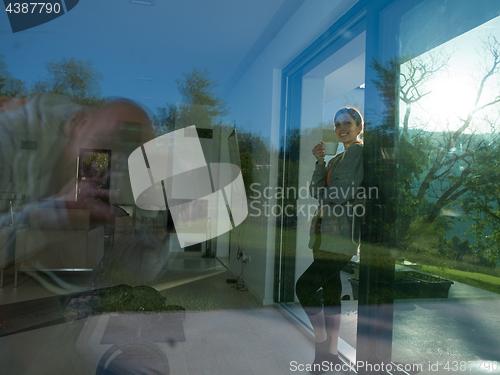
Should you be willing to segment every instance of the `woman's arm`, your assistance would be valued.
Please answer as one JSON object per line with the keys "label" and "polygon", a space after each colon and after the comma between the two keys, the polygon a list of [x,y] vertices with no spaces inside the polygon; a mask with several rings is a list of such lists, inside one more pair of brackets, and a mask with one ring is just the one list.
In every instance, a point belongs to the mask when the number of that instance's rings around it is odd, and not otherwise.
{"label": "woman's arm", "polygon": [[318,188],[325,187],[326,185],[326,170],[327,172],[326,164],[322,164],[316,163],[315,167],[309,188],[309,192],[312,197],[318,199],[320,198],[319,194],[322,189],[318,190]]}

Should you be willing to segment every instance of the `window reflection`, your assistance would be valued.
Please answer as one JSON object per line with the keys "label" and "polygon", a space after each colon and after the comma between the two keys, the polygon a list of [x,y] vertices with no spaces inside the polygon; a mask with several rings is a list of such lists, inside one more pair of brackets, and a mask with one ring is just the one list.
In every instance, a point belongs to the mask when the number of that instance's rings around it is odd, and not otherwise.
{"label": "window reflection", "polygon": [[[399,99],[399,137],[397,149],[398,193],[396,240],[392,255],[396,262],[392,293],[394,300],[394,339],[392,345],[392,360],[404,363],[423,363],[431,359],[445,366],[448,355],[452,354],[459,359],[492,359],[492,354],[487,348],[465,338],[470,329],[459,322],[467,315],[468,308],[480,309],[482,317],[493,312],[494,304],[480,303],[472,301],[495,299],[500,290],[499,250],[498,245],[499,222],[498,217],[499,119],[500,99],[498,95],[500,43],[498,31],[500,19],[495,18],[426,52],[418,55],[406,52],[384,63],[374,61],[372,66],[379,76],[375,83],[380,93],[390,99],[390,86],[397,87]],[[474,330],[486,340],[490,340],[489,329],[496,330],[493,326],[471,319]],[[411,351],[405,349],[403,344],[411,335],[413,344]],[[459,306],[464,309],[461,317],[449,313]],[[402,44],[410,52],[407,40],[403,40]]]}
{"label": "window reflection", "polygon": [[[436,267],[440,262],[454,269],[478,267],[475,271],[493,273],[499,252],[495,240],[499,222],[495,217],[498,211],[494,172],[498,167],[498,113],[500,100],[496,92],[499,77],[500,51],[499,35],[492,34],[491,30],[497,29],[500,22],[497,18],[430,51],[401,63],[400,72],[400,120],[401,128],[400,151],[401,155],[399,168],[401,189],[400,222],[398,233],[399,241],[404,244],[412,261],[427,261],[429,267]],[[451,276],[448,271],[440,271],[445,276]]]}

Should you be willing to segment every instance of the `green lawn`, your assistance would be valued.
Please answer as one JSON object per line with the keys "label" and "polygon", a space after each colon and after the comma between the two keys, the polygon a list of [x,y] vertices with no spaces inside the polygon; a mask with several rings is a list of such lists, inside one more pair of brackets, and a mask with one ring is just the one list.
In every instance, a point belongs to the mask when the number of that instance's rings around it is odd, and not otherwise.
{"label": "green lawn", "polygon": [[500,294],[500,277],[493,276],[480,273],[457,270],[433,266],[421,265],[421,271],[442,277],[489,291]]}

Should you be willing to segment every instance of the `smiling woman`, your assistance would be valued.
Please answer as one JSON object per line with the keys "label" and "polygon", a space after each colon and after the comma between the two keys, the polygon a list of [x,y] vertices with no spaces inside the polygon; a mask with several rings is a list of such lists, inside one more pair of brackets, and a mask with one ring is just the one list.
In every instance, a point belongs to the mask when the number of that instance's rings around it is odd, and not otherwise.
{"label": "smiling woman", "polygon": [[[354,190],[359,187],[363,179],[362,146],[359,136],[363,128],[363,120],[358,110],[352,107],[343,107],[334,116],[335,131],[340,141],[344,143],[345,151],[337,155],[325,165],[325,151],[322,142],[313,147],[313,155],[317,160],[311,183],[311,195],[319,200],[319,205],[311,222],[309,247],[313,250],[314,261],[299,278],[296,285],[297,296],[313,327],[315,338],[315,355],[311,373],[320,374],[326,371],[322,368],[313,368],[325,362],[341,365],[338,353],[338,345],[341,311],[341,304],[340,300],[342,292],[341,271],[357,252],[357,244],[352,241],[354,230],[354,215],[355,197],[332,197],[327,192],[338,188],[342,190],[347,186],[352,186]],[[317,292],[322,287],[324,299],[320,298]]]}
{"label": "smiling woman", "polygon": [[344,143],[344,148],[346,149],[353,144],[358,143],[362,143],[360,136],[363,130],[363,121],[361,115],[357,109],[352,107],[346,107],[339,110],[335,115],[334,120],[335,132],[340,142]]}

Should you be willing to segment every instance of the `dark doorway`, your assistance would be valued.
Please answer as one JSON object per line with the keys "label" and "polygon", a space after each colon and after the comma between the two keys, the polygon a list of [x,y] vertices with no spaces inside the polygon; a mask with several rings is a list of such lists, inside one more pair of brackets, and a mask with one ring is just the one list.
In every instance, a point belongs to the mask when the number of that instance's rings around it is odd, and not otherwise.
{"label": "dark doorway", "polygon": [[78,173],[78,193],[77,200],[82,201],[88,198],[102,201],[109,202],[110,177],[111,163],[111,150],[93,149],[80,149]]}

